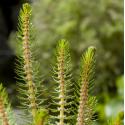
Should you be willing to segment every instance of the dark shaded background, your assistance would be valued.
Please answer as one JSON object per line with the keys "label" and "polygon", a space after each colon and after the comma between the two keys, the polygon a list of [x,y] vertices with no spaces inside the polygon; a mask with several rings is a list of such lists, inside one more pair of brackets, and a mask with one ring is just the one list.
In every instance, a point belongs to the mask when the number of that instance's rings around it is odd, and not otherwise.
{"label": "dark shaded background", "polygon": [[23,1],[17,0],[11,0],[13,1],[7,0],[0,0],[0,80],[3,84],[7,85],[7,84],[15,82],[14,75],[15,77],[14,69],[13,71],[14,67],[14,64],[16,56],[15,55],[13,51],[9,46],[8,44],[8,40],[9,36],[12,31],[16,31],[17,27],[18,19],[18,14],[21,7],[21,5],[25,2],[22,0]]}
{"label": "dark shaded background", "polygon": [[15,56],[13,52],[8,45],[8,38],[12,30],[16,31],[17,21],[17,16],[19,11],[20,5],[21,7],[21,2],[20,2],[17,0],[9,1],[11,0],[1,0],[0,3],[0,81],[4,83],[5,84],[9,83],[7,82],[9,81],[13,81],[14,79],[14,70],[13,72],[14,62]]}

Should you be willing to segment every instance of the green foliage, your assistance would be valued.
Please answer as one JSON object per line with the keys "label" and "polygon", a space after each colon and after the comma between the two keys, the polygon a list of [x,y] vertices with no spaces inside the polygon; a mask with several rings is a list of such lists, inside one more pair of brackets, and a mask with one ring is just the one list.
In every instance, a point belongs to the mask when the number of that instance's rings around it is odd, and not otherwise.
{"label": "green foliage", "polygon": [[120,112],[116,118],[109,121],[108,124],[109,125],[123,125],[124,123],[123,122],[124,116],[124,112]]}
{"label": "green foliage", "polygon": [[[72,80],[72,68],[71,59],[69,51],[69,46],[67,41],[63,40],[60,40],[58,46],[57,45],[56,57],[55,66],[53,68],[53,78],[56,83],[55,86],[55,90],[54,95],[52,100],[53,104],[52,102],[53,109],[50,109],[52,113],[51,118],[54,123],[52,124],[61,124],[59,125],[68,124],[74,124],[73,122],[75,118],[74,116],[75,116],[74,112],[73,105],[77,105],[75,103],[75,97],[74,93],[75,89],[74,88],[74,84]],[[54,115],[55,113],[55,117]]]}
{"label": "green foliage", "polygon": [[[17,82],[19,92],[18,96],[22,105],[22,109],[24,110],[24,114],[21,115],[24,120],[26,119],[25,125],[40,125],[51,124],[56,125],[54,124],[63,125],[65,124],[70,125],[88,125],[92,119],[94,107],[97,100],[89,95],[89,88],[93,82],[93,76],[95,60],[95,47],[89,47],[85,54],[82,58],[81,65],[82,69],[81,74],[80,84],[74,82],[72,74],[72,68],[71,59],[70,55],[68,42],[65,40],[60,40],[57,47],[56,52],[56,57],[53,68],[53,78],[55,82],[55,90],[52,96],[52,103],[49,104],[50,116],[48,112],[48,108],[40,104],[45,101],[41,95],[42,91],[38,92],[42,89],[41,80],[37,78],[37,74],[39,69],[34,70],[35,65],[34,64],[32,51],[31,46],[32,42],[31,41],[31,34],[30,30],[31,26],[30,25],[31,7],[27,2],[23,7],[20,12],[18,32],[18,40],[20,43],[20,47],[21,54],[16,65],[16,69],[18,84]],[[6,113],[4,105],[7,103],[9,108],[7,96],[1,84],[0,89],[0,109],[2,116],[3,124],[6,125],[11,125],[11,124],[7,116],[10,112],[6,115]]]}
{"label": "green foliage", "polygon": [[124,94],[124,88],[123,90],[124,86],[124,76],[123,75],[121,76],[116,79],[117,92],[120,99],[121,98],[122,101],[124,97],[123,98]]}
{"label": "green foliage", "polygon": [[81,71],[80,86],[81,90],[80,88],[80,95],[78,111],[77,124],[78,125],[87,125],[91,124],[92,116],[93,116],[96,103],[96,99],[93,97],[90,98],[89,96],[89,92],[90,90],[92,91],[91,87],[92,87],[93,82],[94,78],[93,79],[95,67],[94,64],[95,66],[95,50],[97,50],[93,47],[89,47],[85,54],[83,55],[81,63]]}
{"label": "green foliage", "polygon": [[[79,73],[79,68],[80,63],[78,61],[84,49],[91,45],[96,46],[98,52],[97,59],[98,60],[97,69],[98,76],[96,82],[96,87],[94,90],[99,96],[99,103],[97,107],[98,114],[97,115],[98,119],[97,124],[106,125],[108,117],[111,117],[113,114],[117,114],[123,108],[123,90],[122,88],[123,84],[119,78],[123,73],[123,13],[123,0],[107,0],[95,1],[85,0],[87,1],[81,0],[66,0],[60,1],[54,0],[56,1],[50,0],[41,0],[33,2],[33,16],[32,18],[34,26],[35,31],[31,36],[36,36],[35,42],[32,43],[32,50],[35,54],[35,60],[38,60],[40,63],[40,71],[44,71],[45,76],[48,89],[54,88],[55,84],[52,85],[49,76],[49,65],[51,61],[52,57],[52,52],[55,47],[59,38],[65,38],[69,41],[71,41],[71,49],[74,63],[73,64],[72,76],[76,79]],[[22,55],[20,52],[20,46],[16,49],[15,49],[18,55]],[[112,111],[112,113],[108,116],[107,110],[108,106],[108,111]],[[80,96],[79,95],[79,86],[76,95]],[[51,92],[49,91],[43,94],[44,96]],[[117,113],[113,113],[113,111],[118,111]],[[14,45],[15,46],[14,40],[12,40]],[[35,65],[33,68],[37,66]],[[117,77],[118,79],[116,83]]]}
{"label": "green foliage", "polygon": [[[86,125],[91,124],[91,122],[95,109],[96,100],[94,97],[90,97],[89,92],[89,87],[91,88],[93,82],[93,78],[95,59],[95,48],[93,47],[88,48],[88,49],[82,59],[81,64],[82,69],[81,73],[80,84],[76,83],[74,84],[73,80],[72,79],[72,72],[70,55],[69,51],[69,47],[68,43],[64,40],[61,40],[59,43],[58,47],[57,45],[56,60],[55,67],[53,67],[54,73],[53,78],[56,83],[55,86],[55,90],[53,98],[51,107],[54,107],[50,109],[52,113],[51,116],[51,124],[61,124],[59,125],[68,124],[74,124],[81,125],[85,124]],[[81,89],[81,90],[79,89],[80,87]],[[78,111],[78,115],[77,113]]]}
{"label": "green foliage", "polygon": [[[106,105],[111,99],[116,97],[117,89],[116,78],[123,74],[123,0],[102,0],[98,1],[98,0],[94,1],[86,0],[66,0],[60,1],[54,0],[56,1],[50,0],[41,0],[33,2],[33,22],[36,29],[36,33],[37,39],[35,44],[34,49],[37,48],[37,58],[42,65],[41,69],[45,70],[47,79],[49,80],[48,76],[49,72],[46,69],[50,68],[47,65],[51,62],[52,54],[51,54],[56,45],[56,41],[61,38],[65,38],[69,41],[71,41],[71,49],[74,63],[73,64],[73,68],[72,72],[76,73],[75,78],[79,73],[78,68],[80,64],[78,60],[82,54],[83,50],[85,50],[88,46],[92,45],[96,47],[98,52],[97,58],[98,62],[97,67],[98,76],[96,80],[96,88],[94,91],[99,97],[99,104],[100,104],[98,109],[100,109],[98,118],[99,124],[107,124],[107,117],[109,117],[105,111]],[[121,106],[121,102],[117,97],[115,102],[120,104]],[[103,112],[104,117],[100,116],[100,112]],[[39,50],[42,54],[38,54]],[[116,110],[114,106],[114,111]],[[123,98],[122,101],[123,104]]]}
{"label": "green foliage", "polygon": [[[85,0],[87,1],[79,0],[64,0],[59,2],[51,0],[41,0],[33,3],[33,22],[36,29],[37,29],[36,34],[37,38],[36,42],[36,46],[34,46],[34,51],[36,47],[38,51],[42,51],[42,53],[37,55],[37,56],[41,63],[43,60],[48,62],[52,55],[51,53],[56,44],[59,38],[65,38],[71,41],[71,47],[73,54],[75,63],[78,64],[77,60],[80,56],[83,50],[87,48],[88,46],[92,45],[96,46],[96,47],[99,52],[98,58],[99,62],[97,69],[99,73],[97,80],[98,84],[102,84],[98,91],[103,91],[104,88],[113,84],[114,78],[123,72],[122,68],[123,64],[123,39],[122,41],[123,35],[123,0],[107,0],[95,1]],[[104,82],[108,79],[109,75],[111,76],[110,81]],[[43,67],[48,68],[44,63]]]}
{"label": "green foliage", "polygon": [[[82,59],[81,65],[82,69],[81,74],[80,84],[73,81],[75,81],[72,74],[72,67],[68,41],[64,40],[60,40],[57,47],[56,52],[56,57],[53,68],[53,78],[55,82],[55,91],[51,94],[52,102],[50,100],[49,107],[45,102],[42,95],[44,91],[43,86],[43,82],[41,85],[41,78],[39,78],[39,70],[36,62],[34,56],[32,48],[32,36],[31,31],[32,33],[31,16],[31,6],[27,3],[23,5],[23,6],[20,12],[19,20],[18,33],[17,33],[19,45],[20,54],[17,61],[16,65],[17,81],[18,97],[21,104],[20,108],[24,112],[20,116],[24,121],[25,119],[24,125],[43,125],[52,124],[65,125],[63,124],[72,125],[88,125],[92,119],[94,107],[97,100],[89,95],[89,88],[93,82],[93,76],[95,60],[95,47],[89,47]],[[2,117],[2,121],[4,125],[11,125],[11,123],[8,116],[10,112],[10,108],[7,115],[4,106],[7,103],[9,109],[9,105],[6,93],[5,93],[1,84],[0,89],[0,106]],[[49,109],[50,113],[47,113]],[[12,118],[12,122],[14,122]]]}
{"label": "green foliage", "polygon": [[98,104],[97,109],[97,111],[99,115],[98,114],[99,118],[100,124],[104,121],[106,120],[104,119],[113,119],[113,122],[121,111],[122,113],[124,109],[123,106],[124,108],[123,98],[124,100],[123,95],[123,93],[122,93],[124,90],[123,84],[124,86],[123,76],[119,76],[121,77],[116,78],[116,85],[118,86],[117,89],[116,93],[114,95],[110,96],[109,97],[108,93],[104,93],[103,97],[104,95],[105,99],[104,97],[105,100],[103,100],[103,103]]}
{"label": "green foliage", "polygon": [[[29,119],[27,118],[32,118],[32,121],[36,121],[33,119],[35,119],[37,112],[37,110],[41,109],[41,106],[43,102],[43,96],[42,98],[43,89],[43,85],[42,87],[41,82],[42,80],[38,77],[39,71],[37,64],[36,60],[35,62],[33,56],[31,49],[32,44],[31,33],[31,28],[32,28],[30,20],[31,14],[31,6],[28,4],[24,4],[23,7],[20,12],[18,32],[18,40],[20,47],[19,46],[21,55],[18,58],[18,60],[16,64],[16,70],[18,83],[17,84],[18,88],[17,88],[19,92],[18,97],[22,106],[19,107],[23,109],[24,109],[24,116],[20,116]],[[30,124],[32,123],[28,123],[26,124]],[[29,120],[26,121],[29,122]]]}
{"label": "green foliage", "polygon": [[13,111],[12,111],[10,103],[8,99],[8,95],[5,89],[2,84],[1,82],[0,87],[0,124],[3,125],[16,125],[15,119],[14,118]]}
{"label": "green foliage", "polygon": [[46,109],[39,109],[36,114],[35,119],[35,125],[45,125],[43,124],[47,122],[48,112]]}

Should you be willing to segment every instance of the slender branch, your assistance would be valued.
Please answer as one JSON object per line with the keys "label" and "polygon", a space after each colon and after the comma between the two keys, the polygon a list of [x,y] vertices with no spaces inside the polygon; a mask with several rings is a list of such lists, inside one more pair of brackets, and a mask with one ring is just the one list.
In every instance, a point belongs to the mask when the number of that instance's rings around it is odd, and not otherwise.
{"label": "slender branch", "polygon": [[90,47],[85,54],[82,59],[82,65],[81,63],[82,67],[81,80],[81,86],[80,95],[80,99],[78,111],[77,124],[75,125],[85,125],[86,123],[85,110],[86,112],[86,106],[88,102],[88,95],[89,97],[88,93],[89,85],[90,78],[92,74],[93,70],[93,65],[95,52],[95,48],[94,47]]}
{"label": "slender branch", "polygon": [[86,77],[82,78],[82,83],[81,81],[82,85],[80,92],[80,101],[79,105],[78,114],[77,125],[85,125],[84,118],[85,120],[84,115],[84,111],[86,107],[86,105],[88,98],[88,75],[87,77],[88,72],[88,68],[87,67],[89,66],[86,66],[86,69],[83,69],[87,72],[83,73],[83,77],[84,76]]}
{"label": "slender branch", "polygon": [[27,8],[29,8],[29,5],[27,4],[24,5],[25,8],[23,8],[27,11],[24,11],[22,20],[23,24],[23,30],[22,28],[23,38],[23,51],[24,65],[24,69],[26,76],[25,76],[27,83],[29,90],[28,88],[29,97],[30,105],[32,112],[33,117],[35,117],[36,111],[37,111],[37,107],[35,95],[35,88],[33,80],[32,67],[31,57],[30,44],[30,35],[29,31],[30,27],[30,13]]}
{"label": "slender branch", "polygon": [[64,80],[64,48],[61,48],[60,53],[59,51],[58,64],[58,72],[59,70],[58,75],[58,79],[60,79],[60,96],[59,94],[60,102],[59,101],[60,108],[60,112],[59,119],[60,117],[59,125],[64,125],[64,107],[65,99],[64,95],[65,97],[64,92],[64,83],[65,85]]}

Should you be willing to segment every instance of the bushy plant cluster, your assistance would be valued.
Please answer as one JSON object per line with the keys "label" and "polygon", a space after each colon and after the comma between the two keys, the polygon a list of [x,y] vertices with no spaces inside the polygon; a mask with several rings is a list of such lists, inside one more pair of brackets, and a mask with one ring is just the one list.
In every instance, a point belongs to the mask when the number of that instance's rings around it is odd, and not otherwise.
{"label": "bushy plant cluster", "polygon": [[[100,96],[98,97],[99,101],[98,107],[97,107],[99,123],[105,125],[107,121],[107,117],[113,117],[115,118],[118,113],[123,110],[123,77],[121,76],[123,73],[123,13],[123,0],[107,0],[95,1],[85,0],[87,1],[81,0],[66,0],[60,1],[54,0],[56,1],[50,0],[37,0],[32,3],[33,7],[33,12],[32,21],[34,25],[32,33],[31,37],[36,36],[35,40],[32,42],[32,46],[31,48],[34,53],[36,60],[38,60],[40,64],[40,72],[44,72],[38,74],[44,74],[47,89],[49,90],[44,93],[44,97],[48,97],[48,93],[51,88],[54,88],[54,84],[51,84],[52,82],[49,76],[50,72],[50,67],[47,65],[50,64],[53,57],[53,50],[55,49],[58,39],[62,38],[66,38],[67,40],[71,42],[71,52],[73,59],[72,74],[75,79],[78,79],[80,61],[78,61],[84,50],[91,45],[96,46],[98,52],[97,61],[98,59],[97,70],[96,87],[94,90],[95,93]],[[18,55],[21,55],[20,49],[17,42],[16,50]],[[36,61],[33,65],[37,65]],[[12,40],[15,46],[14,40]],[[109,110],[112,110],[110,114]]]}
{"label": "bushy plant cluster", "polygon": [[[61,1],[45,0],[41,0],[39,1],[33,2],[33,22],[35,27],[38,32],[36,32],[36,36],[38,36],[36,41],[37,43],[35,48],[38,47],[37,51],[43,47],[42,55],[37,54],[38,58],[39,58],[41,63],[44,61],[51,62],[53,47],[54,49],[56,45],[56,41],[60,38],[65,38],[71,42],[71,50],[73,58],[73,67],[74,77],[78,76],[79,72],[78,68],[80,64],[78,60],[82,54],[82,53],[87,47],[91,45],[96,46],[98,52],[97,59],[97,65],[96,69],[97,73],[96,84],[96,89],[93,91],[98,95],[99,103],[98,108],[97,106],[98,114],[99,124],[106,124],[106,118],[116,118],[119,112],[123,111],[123,0],[102,0],[98,1],[98,0],[94,1],[88,0],[65,0]],[[42,69],[48,68],[45,62]],[[112,112],[107,112],[110,110]],[[40,41],[43,40],[43,42]]]}
{"label": "bushy plant cluster", "polygon": [[[30,18],[31,16],[32,10],[30,5],[26,3],[20,11],[19,22],[17,37],[20,50],[20,55],[16,63],[17,82],[18,98],[20,100],[20,104],[19,108],[20,108],[22,112],[19,116],[24,121],[23,125],[85,125],[92,124],[93,116],[95,112],[96,101],[95,97],[90,95],[91,89],[93,85],[95,65],[95,55],[96,49],[93,47],[89,47],[82,57],[81,60],[81,68],[79,81],[75,83],[73,79],[72,73],[72,69],[70,51],[68,42],[65,40],[60,40],[57,46],[56,52],[55,57],[56,55],[54,66],[52,66],[53,74],[52,76],[55,83],[55,90],[49,90],[53,93],[51,96],[51,101],[44,98],[45,87],[43,85],[41,77],[39,75],[39,71],[38,64],[35,59],[33,55],[32,46],[32,35],[31,37],[32,26]],[[5,90],[1,83],[0,88],[0,125],[16,125],[16,121],[13,115],[14,115],[9,101],[8,102],[8,97]]]}

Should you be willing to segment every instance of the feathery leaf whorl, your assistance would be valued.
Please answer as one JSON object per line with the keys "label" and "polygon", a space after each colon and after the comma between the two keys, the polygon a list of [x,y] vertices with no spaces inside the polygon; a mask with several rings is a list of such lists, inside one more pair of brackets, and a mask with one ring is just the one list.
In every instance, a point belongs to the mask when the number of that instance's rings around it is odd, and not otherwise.
{"label": "feathery leaf whorl", "polygon": [[[19,97],[21,105],[20,108],[25,109],[22,111],[24,111],[23,115],[20,116],[26,119],[26,124],[31,124],[29,123],[30,120],[31,118],[36,125],[35,121],[36,115],[39,110],[39,109],[43,108],[43,103],[44,101],[42,97],[44,89],[43,85],[40,83],[42,83],[41,74],[39,74],[39,65],[35,59],[34,54],[34,53],[32,50],[33,41],[32,36],[33,35],[32,33],[31,14],[31,10],[32,12],[31,6],[27,3],[25,3],[22,8],[20,12],[19,18],[19,22],[17,36],[18,34],[18,40],[20,51],[20,57],[18,57],[18,60],[16,64],[16,71],[18,78],[17,77],[18,82],[17,86],[18,86],[17,90],[19,91],[18,99]],[[28,116],[27,114],[28,112]]]}
{"label": "feathery leaf whorl", "polygon": [[18,33],[17,31],[19,45],[20,45],[21,54],[19,58],[18,56],[18,60],[16,66],[16,72],[18,76],[17,81],[18,79],[18,85],[17,83],[19,93],[18,97],[22,106],[20,108],[24,109],[24,111],[27,111],[31,114],[29,115],[26,116],[32,116],[34,120],[37,110],[37,106],[36,99],[37,89],[35,84],[34,81],[33,64],[32,65],[33,59],[32,61],[31,44],[31,24],[30,20],[31,16],[31,7],[28,3],[24,3],[22,8],[20,12],[19,18]]}
{"label": "feathery leaf whorl", "polygon": [[71,118],[72,119],[74,118],[72,106],[74,103],[74,92],[73,83],[71,81],[72,77],[71,70],[71,60],[69,50],[69,46],[67,41],[63,40],[62,39],[59,43],[57,47],[56,56],[56,60],[55,64],[57,64],[53,67],[54,73],[53,78],[56,84],[55,88],[55,92],[54,93],[52,107],[54,107],[55,108],[51,109],[52,113],[51,118],[54,119],[52,123],[55,124],[62,125],[66,124],[70,124],[69,120],[70,121],[72,122]]}
{"label": "feathery leaf whorl", "polygon": [[35,96],[35,91],[34,93],[35,89],[34,86],[33,77],[32,72],[33,74],[32,67],[31,58],[30,43],[30,37],[29,39],[30,35],[29,31],[30,29],[30,21],[31,9],[30,5],[26,3],[26,4],[23,5],[23,8],[20,13],[21,13],[20,18],[21,16],[22,26],[22,30],[23,36],[22,41],[23,39],[22,43],[23,41],[23,50],[24,66],[25,78],[29,89],[28,91],[30,103],[30,105],[32,112],[33,117],[35,117],[36,110],[37,106]]}
{"label": "feathery leaf whorl", "polygon": [[1,83],[0,85],[0,124],[5,125],[16,125],[13,115],[13,114],[10,104],[8,100],[8,96],[5,90],[2,85]]}
{"label": "feathery leaf whorl", "polygon": [[77,125],[88,125],[89,120],[90,121],[92,113],[90,113],[91,109],[91,108],[90,106],[89,108],[89,103],[90,101],[90,105],[92,106],[94,105],[91,105],[94,101],[95,103],[95,99],[91,99],[91,101],[88,100],[90,100],[89,97],[89,86],[92,86],[89,84],[93,84],[91,82],[93,79],[94,68],[95,60],[95,48],[93,47],[89,47],[87,51],[85,53],[82,58],[81,65],[82,66],[81,71],[80,88],[81,88],[80,91],[80,97],[78,110]]}

